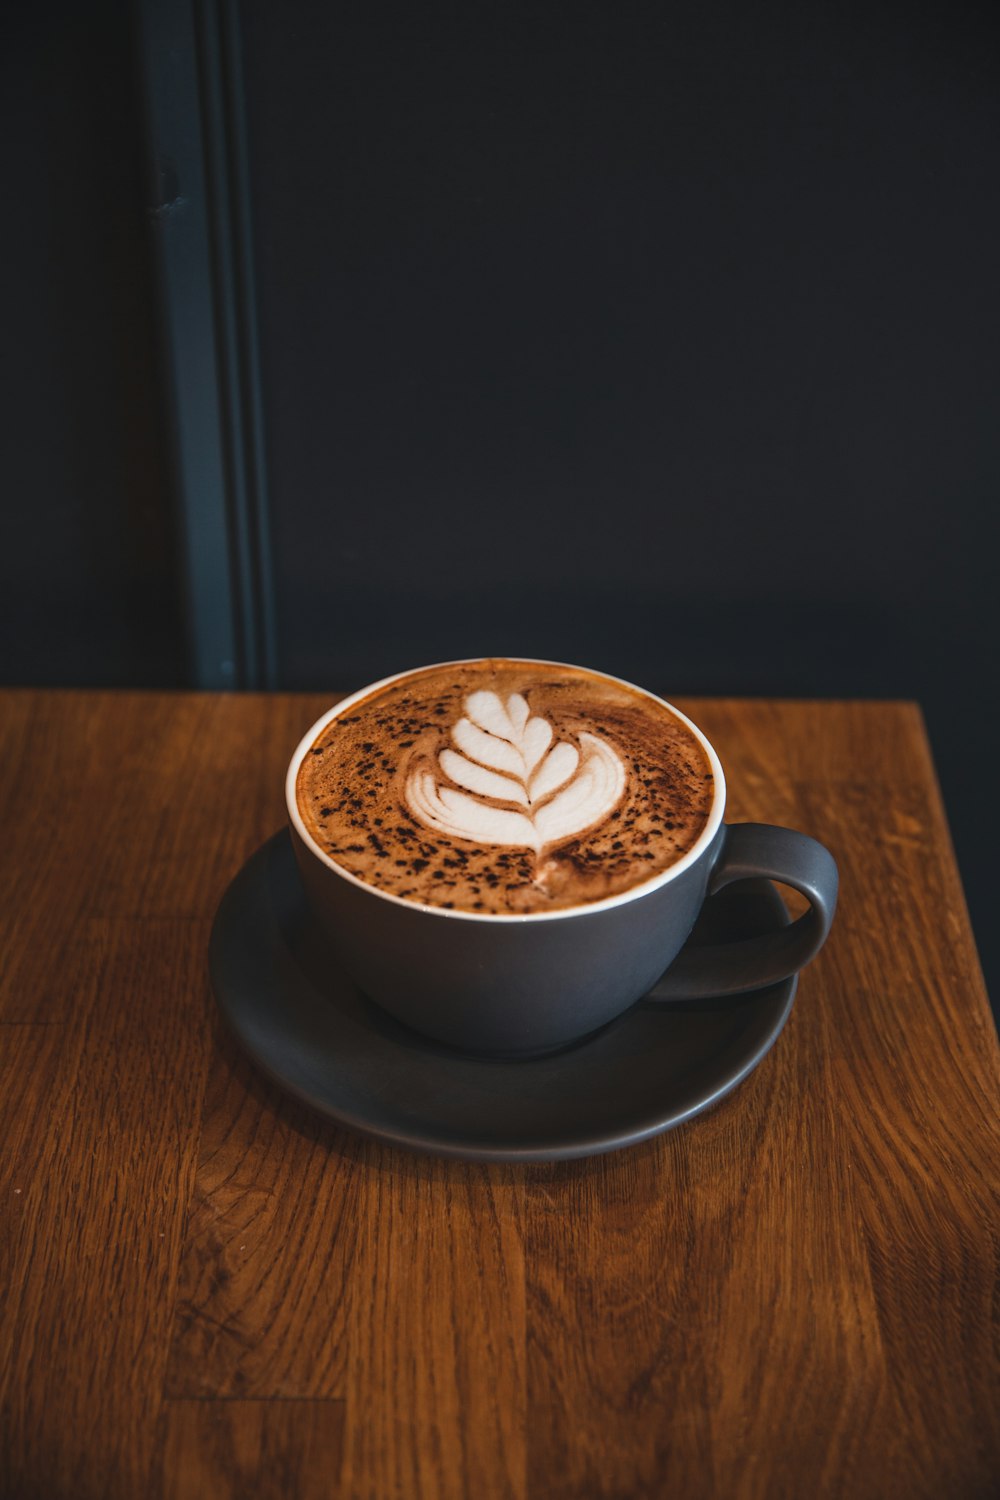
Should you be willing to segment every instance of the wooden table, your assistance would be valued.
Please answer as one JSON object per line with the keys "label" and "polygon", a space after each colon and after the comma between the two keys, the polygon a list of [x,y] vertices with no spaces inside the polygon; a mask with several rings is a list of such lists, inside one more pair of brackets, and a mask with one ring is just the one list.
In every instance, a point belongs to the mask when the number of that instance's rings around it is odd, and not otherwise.
{"label": "wooden table", "polygon": [[980,1497],[1000,1493],[998,1050],[919,712],[907,703],[683,701],[717,746],[730,779],[730,819],[786,822],[824,839],[840,861],[843,896],[832,938],[803,979],[791,1022],[757,1071],[712,1113],[639,1147],[577,1163],[475,1166],[402,1153],[330,1126],[263,1080],[221,1028],[208,982],[206,948],[215,905],[244,859],[283,822],[282,773],[296,740],[325,704],[317,697],[11,691],[0,695],[3,973],[0,995],[0,1496],[49,1500],[127,1497],[658,1497]]}

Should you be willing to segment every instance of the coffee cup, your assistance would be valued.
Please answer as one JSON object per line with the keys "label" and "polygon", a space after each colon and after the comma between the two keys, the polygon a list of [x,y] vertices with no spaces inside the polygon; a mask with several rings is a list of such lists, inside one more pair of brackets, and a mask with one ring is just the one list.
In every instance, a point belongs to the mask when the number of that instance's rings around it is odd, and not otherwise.
{"label": "coffee cup", "polygon": [[[310,727],[292,756],[285,782],[291,839],[309,907],[332,944],[331,957],[370,999],[411,1029],[448,1046],[492,1056],[529,1057],[580,1042],[639,1002],[689,1002],[743,994],[786,980],[812,960],[828,936],[837,899],[838,871],[830,852],[807,834],[773,825],[724,823],[726,788],[720,759],[702,731],[667,701],[617,677],[566,664],[511,657],[438,664],[382,679],[336,704]],[[794,888],[808,900],[808,910],[784,928],[718,947],[684,947],[705,900],[734,882],[763,877]]]}

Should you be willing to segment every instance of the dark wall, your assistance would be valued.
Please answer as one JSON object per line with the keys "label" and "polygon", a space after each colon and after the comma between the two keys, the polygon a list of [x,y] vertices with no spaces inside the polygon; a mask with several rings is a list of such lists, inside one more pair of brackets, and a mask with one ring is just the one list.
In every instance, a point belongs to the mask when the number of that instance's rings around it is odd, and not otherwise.
{"label": "dark wall", "polygon": [[[340,689],[420,661],[477,652],[519,652],[588,662],[668,693],[908,696],[924,704],[986,967],[998,970],[990,847],[1000,829],[980,778],[1000,757],[990,686],[995,675],[998,437],[996,355],[1000,333],[997,24],[992,6],[538,5],[400,11],[246,0],[242,8],[281,686]],[[17,682],[183,684],[189,671],[158,359],[140,91],[128,4],[104,0],[9,25],[0,102],[9,203],[4,239],[5,499],[0,520],[1,676]]]}
{"label": "dark wall", "polygon": [[585,661],[671,692],[916,697],[927,715],[983,954],[997,966],[990,845],[1000,828],[980,792],[980,767],[1000,761],[990,685],[995,677],[998,478],[996,349],[1000,346],[997,13],[993,7],[756,4],[511,6],[455,13],[415,7],[404,22],[303,0],[280,10],[252,0],[244,14],[282,679],[293,686],[347,686],[423,661],[494,651]]}
{"label": "dark wall", "polygon": [[96,3],[8,9],[0,43],[0,158],[5,208],[0,246],[3,497],[0,506],[0,680],[10,683],[172,685],[184,680],[186,654],[180,618],[169,476],[155,344],[153,283],[145,218],[145,162],[140,99],[128,4]]}
{"label": "dark wall", "polygon": [[404,24],[303,0],[292,7],[244,6],[282,659],[285,679],[301,684],[350,682],[415,661],[500,649],[571,656],[689,690],[915,693],[936,661],[949,676],[991,603],[997,458],[994,363],[1000,322],[994,27],[956,9],[763,5],[499,7],[473,20],[415,8]]}

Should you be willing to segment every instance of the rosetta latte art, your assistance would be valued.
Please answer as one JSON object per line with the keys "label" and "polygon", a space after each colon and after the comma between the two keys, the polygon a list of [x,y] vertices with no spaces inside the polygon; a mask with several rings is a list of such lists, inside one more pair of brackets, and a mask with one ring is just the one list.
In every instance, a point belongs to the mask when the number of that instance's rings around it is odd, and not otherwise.
{"label": "rosetta latte art", "polygon": [[443,664],[401,675],[351,700],[324,722],[301,760],[296,777],[296,804],[308,836],[331,862],[349,876],[414,905],[501,916],[557,911],[614,897],[660,876],[691,849],[704,830],[716,796],[711,766],[697,734],[667,704],[625,683],[577,667],[505,658]]}
{"label": "rosetta latte art", "polygon": [[444,782],[426,767],[412,771],[406,786],[406,799],[411,812],[429,829],[482,844],[528,847],[538,851],[598,826],[614,811],[626,787],[626,772],[622,761],[610,744],[592,733],[580,732],[577,744],[554,740],[553,728],[543,717],[531,716],[528,703],[520,693],[509,694],[505,702],[493,691],[481,690],[470,693],[464,701],[465,715],[454,724],[450,735],[455,746],[440,751],[438,763]]}

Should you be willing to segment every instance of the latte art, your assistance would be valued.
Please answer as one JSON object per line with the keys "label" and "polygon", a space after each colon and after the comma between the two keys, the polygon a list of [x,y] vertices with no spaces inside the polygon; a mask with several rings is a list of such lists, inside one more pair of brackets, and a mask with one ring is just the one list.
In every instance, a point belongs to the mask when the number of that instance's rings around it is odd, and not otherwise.
{"label": "latte art", "polygon": [[715,793],[709,756],[697,733],[665,703],[613,678],[571,667],[506,659],[488,659],[433,667],[402,675],[355,697],[330,716],[298,761],[294,796],[304,829],[320,850],[348,875],[408,902],[491,915],[519,915],[556,910],[600,900],[644,884],[670,868],[695,844],[710,820]]}
{"label": "latte art", "polygon": [[567,839],[605,820],[619,802],[626,784],[625,768],[612,746],[593,734],[581,730],[577,746],[566,739],[553,744],[553,728],[543,717],[531,716],[528,703],[520,693],[511,694],[504,703],[495,692],[479,690],[465,699],[466,714],[455,723],[450,735],[458,749],[444,748],[438,755],[440,769],[453,785],[440,784],[431,770],[414,770],[406,785],[406,803],[417,818],[431,829],[481,844],[520,846],[536,849]]}

